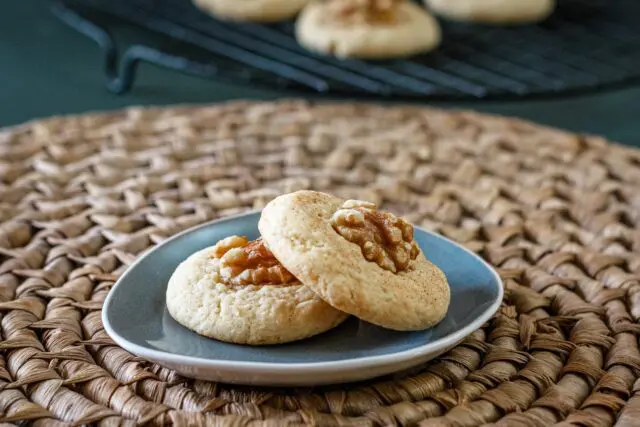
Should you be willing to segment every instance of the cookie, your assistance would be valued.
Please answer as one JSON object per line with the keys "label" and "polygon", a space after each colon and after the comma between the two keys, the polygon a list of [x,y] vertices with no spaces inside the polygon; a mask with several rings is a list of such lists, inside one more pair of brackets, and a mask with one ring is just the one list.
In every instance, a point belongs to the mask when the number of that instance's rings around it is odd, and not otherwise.
{"label": "cookie", "polygon": [[193,0],[194,4],[203,11],[224,20],[244,21],[267,22],[272,22],[284,20],[294,17],[305,5],[310,0]]}
{"label": "cookie", "polygon": [[504,25],[513,24],[531,23],[544,20],[555,10],[556,0],[433,0],[424,0],[426,5],[435,13],[447,18],[455,20],[491,24],[500,24]]}
{"label": "cookie", "polygon": [[275,256],[285,268],[332,306],[368,322],[393,330],[421,330],[435,325],[443,319],[448,309],[450,298],[450,290],[444,273],[427,259],[413,239],[413,227],[400,218],[378,210],[374,204],[358,201],[348,201],[323,193],[311,191],[299,191],[274,198],[263,210],[259,224],[263,238]]}
{"label": "cookie", "polygon": [[343,58],[350,57],[369,59],[378,59],[409,56],[429,51],[438,46],[441,39],[441,31],[437,20],[417,4],[404,0],[331,0],[310,2],[303,10],[297,19],[295,32],[297,40],[306,49]]}
{"label": "cookie", "polygon": [[279,264],[261,240],[249,242],[243,237],[233,236],[219,242],[214,246],[195,252],[179,265],[170,279],[166,295],[166,302],[169,313],[177,322],[201,335],[222,341],[240,344],[261,345],[285,343],[309,337],[327,331],[347,319],[347,314],[334,309],[301,283]]}

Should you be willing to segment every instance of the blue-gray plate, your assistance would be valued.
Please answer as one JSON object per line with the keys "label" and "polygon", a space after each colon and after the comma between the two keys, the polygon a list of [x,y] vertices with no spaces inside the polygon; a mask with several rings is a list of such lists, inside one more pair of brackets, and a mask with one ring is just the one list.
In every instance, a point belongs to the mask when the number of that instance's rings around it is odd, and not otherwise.
{"label": "blue-gray plate", "polygon": [[103,309],[103,322],[107,332],[117,344],[134,354],[172,369],[188,377],[239,384],[294,386],[315,385],[363,380],[407,369],[427,361],[452,348],[491,318],[499,307],[503,296],[503,287],[498,274],[478,256],[448,239],[420,228],[415,227],[415,239],[428,258],[443,270],[451,287],[451,303],[445,319],[435,327],[417,332],[400,332],[388,330],[351,318],[336,328],[318,336],[288,344],[256,347],[230,344],[203,337],[178,324],[168,313],[165,302],[165,293],[169,277],[180,262],[196,251],[214,244],[220,239],[234,234],[257,238],[258,211],[200,225],[168,239],[139,258],[120,278],[108,296]]}

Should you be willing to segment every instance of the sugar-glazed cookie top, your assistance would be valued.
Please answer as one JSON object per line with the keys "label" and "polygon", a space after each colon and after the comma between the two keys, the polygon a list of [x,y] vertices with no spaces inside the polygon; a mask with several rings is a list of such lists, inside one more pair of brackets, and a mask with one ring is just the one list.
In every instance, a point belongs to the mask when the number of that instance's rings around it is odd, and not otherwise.
{"label": "sugar-glazed cookie top", "polygon": [[218,242],[213,248],[211,256],[214,262],[215,270],[224,284],[232,285],[286,284],[296,280],[294,276],[282,266],[267,247],[261,238],[251,241],[243,236],[231,236]]}
{"label": "sugar-glazed cookie top", "polygon": [[416,259],[420,250],[413,237],[413,227],[404,220],[390,213],[377,210],[377,206],[373,203],[357,200],[348,200],[331,216],[331,226],[345,239],[360,246],[364,257],[369,261],[377,263],[380,267],[395,273],[406,270],[412,261]]}

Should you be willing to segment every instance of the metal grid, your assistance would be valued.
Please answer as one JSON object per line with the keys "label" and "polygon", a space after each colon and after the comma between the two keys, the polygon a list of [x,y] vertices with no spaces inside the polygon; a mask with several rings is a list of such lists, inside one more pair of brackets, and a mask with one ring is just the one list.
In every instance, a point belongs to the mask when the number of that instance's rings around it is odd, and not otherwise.
{"label": "metal grid", "polygon": [[[293,22],[272,25],[228,23],[216,20],[196,9],[189,0],[62,0],[54,5],[55,13],[67,23],[97,41],[104,49],[110,89],[116,92],[129,90],[134,81],[136,64],[142,60],[208,78],[224,78],[247,83],[339,95],[377,96],[426,99],[507,98],[577,92],[637,80],[640,75],[640,0],[560,0],[556,14],[541,24],[516,27],[493,27],[442,21],[444,37],[442,46],[436,51],[409,59],[382,61],[341,60],[308,52],[299,46],[293,38]],[[119,61],[114,41],[108,29],[116,22],[122,22],[162,35],[173,41],[160,47],[147,43],[128,46]]]}

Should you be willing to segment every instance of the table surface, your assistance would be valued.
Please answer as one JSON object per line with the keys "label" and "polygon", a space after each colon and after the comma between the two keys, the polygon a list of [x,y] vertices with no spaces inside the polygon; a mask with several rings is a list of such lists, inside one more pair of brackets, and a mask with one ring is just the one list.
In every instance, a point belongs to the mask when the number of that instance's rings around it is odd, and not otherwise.
{"label": "table surface", "polygon": [[[266,90],[191,77],[146,64],[140,66],[136,83],[132,91],[123,95],[116,95],[105,90],[100,51],[94,42],[64,25],[49,12],[48,3],[34,0],[7,2],[0,17],[0,126],[19,123],[30,119],[55,115],[119,108],[130,105],[160,105],[182,103],[205,103],[236,99],[270,99],[295,96],[297,94],[280,91]],[[640,84],[614,90],[583,95],[543,100],[498,102],[434,103],[430,105],[448,108],[469,108],[493,113],[517,116],[576,131],[600,134],[622,143],[640,146],[640,126],[637,121],[637,115],[640,110]]]}

